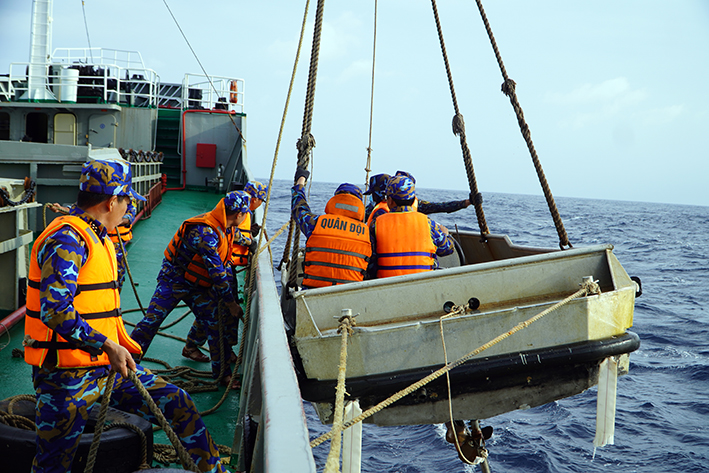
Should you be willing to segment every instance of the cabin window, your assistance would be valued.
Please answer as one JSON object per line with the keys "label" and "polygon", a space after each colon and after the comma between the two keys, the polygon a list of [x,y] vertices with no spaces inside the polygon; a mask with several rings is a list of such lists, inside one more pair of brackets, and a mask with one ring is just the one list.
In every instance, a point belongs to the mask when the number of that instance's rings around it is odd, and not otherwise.
{"label": "cabin window", "polygon": [[30,141],[40,143],[48,143],[48,118],[47,113],[33,112],[27,114],[26,120],[25,135],[22,141]]}
{"label": "cabin window", "polygon": [[70,113],[57,113],[54,117],[54,144],[71,145],[76,145],[76,117]]}
{"label": "cabin window", "polygon": [[9,113],[5,112],[0,112],[0,140],[10,140],[10,117]]}

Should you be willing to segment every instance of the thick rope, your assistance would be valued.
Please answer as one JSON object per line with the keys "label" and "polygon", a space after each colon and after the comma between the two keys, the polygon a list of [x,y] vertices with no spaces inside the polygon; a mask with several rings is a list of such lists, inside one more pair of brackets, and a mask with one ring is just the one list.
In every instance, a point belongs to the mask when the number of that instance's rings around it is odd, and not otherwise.
{"label": "thick rope", "polygon": [[524,118],[524,114],[515,92],[516,83],[511,79],[508,76],[492,31],[483,7],[481,0],[476,0],[479,11],[504,80],[501,89],[504,94],[509,97],[511,103],[516,114],[519,126],[526,143],[529,151],[549,208],[559,237],[559,245],[562,250],[565,246],[572,247],[557,208],[531,138],[531,132]]}
{"label": "thick rope", "polygon": [[[325,0],[318,0],[314,28],[307,88],[301,137],[297,142],[298,156],[298,166],[307,169],[310,159],[311,150],[315,147],[315,140],[311,132],[318,64],[323,21]],[[294,286],[297,279],[297,269],[300,234],[298,226],[293,221],[292,228],[293,245],[290,263],[289,276],[289,286]]]}
{"label": "thick rope", "polygon": [[375,79],[376,40],[377,32],[377,22],[378,2],[375,0],[374,5],[373,45],[372,52],[372,63],[370,103],[369,131],[369,135],[367,151],[367,157],[365,169],[366,173],[364,189],[368,191],[369,178],[369,174],[371,171],[371,156],[372,150],[371,146],[372,142],[373,116],[374,91]]}
{"label": "thick rope", "polygon": [[111,369],[103,395],[99,413],[94,430],[93,439],[89,451],[85,468],[85,473],[93,473],[96,457],[100,443],[100,438],[104,429],[107,414],[110,400],[112,393],[117,373],[117,372]]}
{"label": "thick rope", "polygon": [[[343,425],[342,430],[346,430],[348,428],[378,412],[404,397],[466,362],[481,352],[491,347],[535,322],[551,312],[559,308],[577,298],[590,294],[597,294],[601,292],[596,282],[589,280],[582,283],[582,288],[566,298],[527,320],[517,325],[509,331],[500,335],[487,343],[479,347],[453,362],[444,366],[417,382],[398,392],[349,421]],[[337,434],[333,428],[331,431],[321,436],[310,442],[310,447],[313,448]]]}
{"label": "thick rope", "polygon": [[337,432],[332,440],[324,471],[326,473],[338,473],[342,437],[341,433],[343,420],[344,410],[345,385],[347,362],[347,341],[348,335],[352,335],[355,322],[351,315],[351,310],[349,314],[343,315],[339,320],[340,324],[337,331],[341,334],[341,344],[340,357],[336,390],[336,397],[332,430]]}
{"label": "thick rope", "polygon": [[459,138],[472,199],[471,204],[474,205],[481,234],[483,236],[490,233],[485,218],[482,206],[482,196],[479,192],[473,167],[471,155],[467,142],[463,117],[459,110],[449,63],[446,51],[441,25],[435,0],[431,0],[433,12],[444,62],[455,113],[452,124],[453,131]]}
{"label": "thick rope", "polygon": [[156,418],[159,424],[178,453],[181,463],[186,470],[191,471],[200,472],[193,460],[172,429],[164,415],[140,381],[134,371],[129,369],[128,372],[128,377],[134,384],[143,397],[151,411]]}

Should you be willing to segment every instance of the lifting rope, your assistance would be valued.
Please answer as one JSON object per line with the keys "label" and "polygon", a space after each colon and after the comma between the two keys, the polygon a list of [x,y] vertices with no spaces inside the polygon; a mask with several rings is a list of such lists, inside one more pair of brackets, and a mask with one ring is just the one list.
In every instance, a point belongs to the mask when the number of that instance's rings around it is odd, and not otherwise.
{"label": "lifting rope", "polygon": [[537,321],[549,313],[559,308],[577,298],[589,295],[600,294],[600,288],[597,283],[590,278],[584,278],[580,289],[561,301],[551,306],[540,313],[518,324],[509,331],[504,333],[453,362],[445,365],[417,382],[398,392],[344,424],[340,430],[333,429],[310,442],[310,447],[314,448],[340,432],[373,415],[397,401],[466,362],[481,352],[493,346]]}
{"label": "lifting rope", "polygon": [[554,222],[559,238],[559,245],[562,250],[566,246],[570,248],[572,247],[558,211],[531,138],[531,133],[524,117],[523,111],[515,93],[516,83],[508,77],[504,64],[482,4],[482,0],[475,0],[478,8],[492,47],[494,51],[504,81],[501,87],[502,92],[508,97],[516,114],[519,126],[528,148]]}
{"label": "lifting rope", "polygon": [[[298,165],[304,169],[308,167],[311,150],[315,147],[315,140],[311,132],[318,64],[325,0],[318,0],[312,43],[309,72],[301,136],[296,145],[298,152]],[[300,231],[294,219],[291,216],[291,222],[289,234],[289,239],[292,235],[293,246],[289,271],[289,286],[294,286],[297,278],[297,271]]]}
{"label": "lifting rope", "polygon": [[368,191],[369,178],[369,174],[371,171],[371,154],[372,150],[371,146],[372,140],[373,116],[374,91],[375,77],[376,40],[377,32],[377,21],[378,1],[374,0],[374,14],[373,37],[372,65],[370,103],[369,134],[367,153],[367,159],[365,169],[366,172],[364,189]]}
{"label": "lifting rope", "polygon": [[447,55],[441,27],[437,8],[435,0],[431,0],[433,12],[444,62],[445,66],[455,113],[452,124],[453,133],[459,137],[465,166],[469,184],[471,199],[470,203],[474,205],[481,234],[483,237],[490,233],[485,218],[482,206],[482,195],[478,190],[477,184],[470,151],[467,142],[463,115],[460,113],[455,92],[452,75]]}

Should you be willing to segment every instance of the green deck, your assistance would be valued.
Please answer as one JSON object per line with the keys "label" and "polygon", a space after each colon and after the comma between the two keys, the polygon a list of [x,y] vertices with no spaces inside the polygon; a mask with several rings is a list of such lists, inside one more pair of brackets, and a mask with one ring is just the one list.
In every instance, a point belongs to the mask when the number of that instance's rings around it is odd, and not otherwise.
{"label": "green deck", "polygon": [[[156,284],[156,279],[163,257],[163,251],[183,220],[212,209],[220,197],[213,192],[187,191],[170,191],[163,195],[163,201],[154,210],[150,218],[140,221],[134,227],[132,241],[127,248],[129,266],[142,306],[147,308]],[[20,358],[11,358],[11,349],[20,347],[25,325],[21,322],[10,330],[10,344],[7,335],[0,336],[0,355],[3,359],[0,374],[0,400],[19,394],[33,394],[30,367]],[[203,417],[216,443],[232,447],[239,402],[239,391],[231,391],[226,400],[216,412]],[[182,357],[181,352],[184,342],[157,335],[146,356],[163,360],[173,366],[189,366],[199,370],[210,370],[209,363],[197,363]],[[127,277],[122,294],[122,309],[127,312],[124,316],[126,323],[136,323],[142,316],[140,311],[130,311],[139,307]],[[221,387],[215,392],[197,393],[192,396],[201,412],[211,409],[221,398],[225,388]],[[191,314],[175,326],[168,328],[166,332],[185,339],[194,318]],[[170,315],[163,325],[170,324],[186,312],[187,308],[177,308]],[[170,444],[163,432],[156,432],[155,444]],[[145,361],[144,366],[153,369],[163,369],[161,365]],[[127,326],[128,332],[132,332],[132,327]],[[240,281],[243,286],[243,273]]]}

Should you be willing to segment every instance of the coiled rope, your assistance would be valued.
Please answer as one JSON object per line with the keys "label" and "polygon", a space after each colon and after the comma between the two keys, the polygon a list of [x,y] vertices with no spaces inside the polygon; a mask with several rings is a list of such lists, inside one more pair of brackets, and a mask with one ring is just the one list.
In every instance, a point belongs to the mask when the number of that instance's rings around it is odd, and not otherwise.
{"label": "coiled rope", "polygon": [[583,282],[580,289],[566,298],[527,320],[518,324],[508,332],[504,333],[453,362],[446,365],[417,382],[398,392],[344,424],[338,431],[334,429],[310,442],[310,447],[312,448],[331,438],[336,434],[360,422],[427,384],[466,362],[473,357],[532,324],[551,312],[559,308],[577,298],[592,294],[600,294],[600,289],[597,283],[589,279]]}
{"label": "coiled rope", "polygon": [[570,248],[572,247],[557,208],[531,138],[531,133],[516,95],[516,83],[511,79],[508,76],[491,28],[482,4],[482,0],[476,0],[479,11],[504,80],[500,90],[509,98],[516,115],[521,132],[529,151],[549,208],[559,237],[559,245],[562,250],[566,246]]}
{"label": "coiled rope", "polygon": [[471,156],[467,141],[463,116],[459,110],[451,71],[446,51],[441,25],[435,0],[431,0],[433,12],[444,62],[455,113],[452,124],[453,133],[459,137],[465,167],[471,195],[471,202],[474,206],[481,234],[483,237],[490,233],[485,218],[482,206],[483,199],[481,194],[478,189]]}

